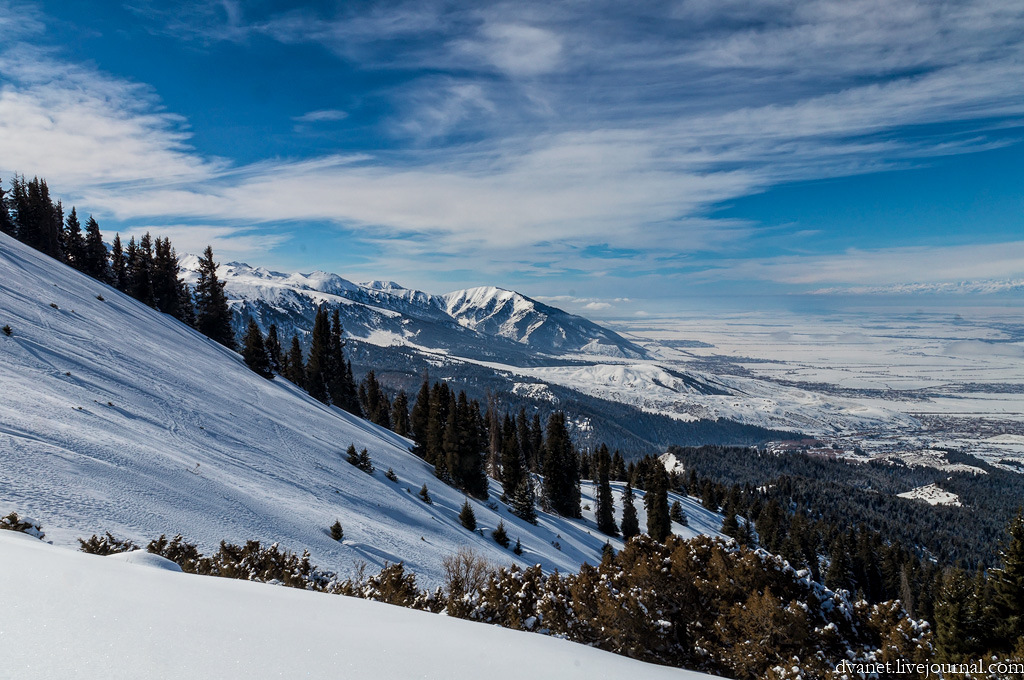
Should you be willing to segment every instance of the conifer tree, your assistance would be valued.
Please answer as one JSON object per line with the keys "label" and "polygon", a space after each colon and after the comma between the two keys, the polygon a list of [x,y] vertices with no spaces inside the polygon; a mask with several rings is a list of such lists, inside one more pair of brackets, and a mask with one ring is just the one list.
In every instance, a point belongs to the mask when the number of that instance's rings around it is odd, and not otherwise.
{"label": "conifer tree", "polygon": [[968,612],[969,589],[966,576],[961,568],[947,570],[943,578],[935,606],[936,642],[936,659],[943,663],[956,663],[965,660],[971,650]]}
{"label": "conifer tree", "polygon": [[350,444],[346,452],[346,461],[350,464],[358,467],[360,462],[360,458],[354,444]]}
{"label": "conifer tree", "polygon": [[615,481],[626,481],[626,470],[624,460],[618,450],[616,450],[612,458],[611,479]]}
{"label": "conifer tree", "polygon": [[217,265],[213,258],[212,248],[208,245],[198,263],[198,279],[195,289],[196,328],[203,334],[231,349],[237,348],[231,326],[232,312],[228,305],[224,290],[224,283],[219,280],[216,273]]}
{"label": "conifer tree", "polygon": [[500,520],[498,525],[492,532],[492,538],[500,545],[505,548],[508,548],[510,541],[504,523]]}
{"label": "conifer tree", "polygon": [[553,511],[567,517],[581,517],[578,460],[566,428],[564,412],[555,412],[549,418],[543,446],[544,454],[543,468],[544,476],[544,497],[547,504]]}
{"label": "conifer tree", "polygon": [[82,271],[96,279],[105,283],[111,283],[111,273],[107,260],[108,254],[97,221],[90,215],[86,222],[84,244],[84,265]]}
{"label": "conifer tree", "polygon": [[408,398],[404,390],[400,390],[392,405],[391,422],[393,431],[401,436],[408,436],[410,431],[410,426],[408,406]]}
{"label": "conifer tree", "polygon": [[[365,412],[360,408],[350,364],[346,362],[343,349],[345,343],[343,339],[343,328],[341,323],[339,310],[335,308],[332,312],[328,340],[328,347],[324,365],[324,375],[326,387],[330,397],[331,403],[357,416],[363,416]],[[370,414],[365,414],[372,419]]]}
{"label": "conifer tree", "polygon": [[14,237],[16,236],[16,226],[10,214],[8,206],[8,200],[7,196],[8,192],[3,189],[1,181],[0,184],[0,232],[8,235]]}
{"label": "conifer tree", "polygon": [[543,467],[543,462],[544,450],[543,443],[544,431],[541,424],[541,419],[539,413],[534,413],[529,430],[530,446],[534,458],[531,464],[531,471],[540,472]]}
{"label": "conifer tree", "polygon": [[638,518],[634,502],[634,496],[632,486],[627,482],[622,498],[623,508],[623,515],[620,528],[623,538],[627,540],[640,533]]}
{"label": "conifer tree", "polygon": [[428,489],[426,484],[424,483],[421,488],[418,494],[421,499],[429,505],[433,503],[432,498],[430,497]]}
{"label": "conifer tree", "polygon": [[724,535],[735,539],[739,539],[740,529],[739,524],[736,518],[735,512],[731,512],[729,508],[726,508],[721,530]]}
{"label": "conifer tree", "polygon": [[435,382],[431,389],[431,394],[429,402],[429,413],[426,436],[425,459],[430,463],[434,464],[436,469],[439,465],[447,470],[443,447],[445,426],[448,419],[448,414],[451,397],[447,384],[442,382]]}
{"label": "conifer tree", "polygon": [[357,466],[363,471],[371,475],[375,470],[367,449],[363,448],[359,454]]}
{"label": "conifer tree", "polygon": [[425,374],[410,415],[410,424],[412,436],[417,445],[421,455],[424,455],[427,441],[427,432],[430,420],[430,393],[429,376]]}
{"label": "conifer tree", "polygon": [[833,590],[846,589],[850,589],[851,584],[850,563],[849,555],[842,539],[835,539],[832,543],[829,555],[830,562],[825,578],[825,585]]}
{"label": "conifer tree", "polygon": [[534,490],[532,480],[530,475],[524,475],[511,500],[511,509],[514,514],[524,520],[532,524],[537,524],[537,518],[534,500]]}
{"label": "conifer tree", "polygon": [[671,533],[671,525],[667,493],[668,479],[665,469],[658,461],[649,466],[647,476],[647,488],[644,500],[647,514],[647,532],[650,537],[659,542],[664,542]]}
{"label": "conifer tree", "polygon": [[312,335],[309,355],[306,365],[306,389],[312,397],[324,403],[330,403],[327,388],[327,373],[330,362],[330,326],[326,310],[321,305],[316,313]]}
{"label": "conifer tree", "polygon": [[460,523],[466,528],[471,531],[476,531],[477,525],[475,515],[472,507],[469,503],[467,498],[462,507],[459,516]]}
{"label": "conifer tree", "polygon": [[500,460],[501,476],[504,496],[511,499],[526,473],[523,455],[514,422],[507,413],[501,426]]}
{"label": "conifer tree", "polygon": [[272,379],[274,375],[270,364],[262,334],[255,320],[250,317],[243,343],[242,353],[246,364],[253,371],[264,378]]}
{"label": "conifer tree", "polygon": [[169,239],[157,237],[154,243],[154,254],[151,265],[151,275],[153,295],[156,308],[181,320],[185,316],[181,307],[183,296],[180,291],[184,284],[180,277],[180,267],[174,250]]}
{"label": "conifer tree", "polygon": [[272,371],[282,374],[284,365],[284,358],[282,354],[282,349],[276,326],[275,324],[271,324],[268,329],[266,340],[266,349]]}
{"label": "conifer tree", "polygon": [[683,510],[681,503],[677,500],[672,503],[670,510],[670,517],[672,521],[684,526],[688,526],[688,520]]}
{"label": "conifer tree", "polygon": [[341,541],[344,537],[344,532],[339,520],[336,520],[334,524],[330,528],[330,534],[332,539],[336,541]]}
{"label": "conifer tree", "polygon": [[614,504],[610,481],[611,456],[606,445],[602,444],[599,448],[596,455],[596,517],[598,530],[610,536],[618,536],[618,530],[614,518]]}
{"label": "conifer tree", "polygon": [[112,244],[111,255],[111,273],[112,285],[119,290],[126,293],[128,283],[126,258],[119,235],[120,234],[116,234]]}
{"label": "conifer tree", "polygon": [[391,429],[390,411],[391,407],[376,378],[375,372],[371,370],[367,374],[362,384],[361,394],[364,394],[363,411],[369,420],[383,427]]}
{"label": "conifer tree", "polygon": [[76,208],[73,206],[71,211],[65,220],[64,237],[64,242],[65,246],[64,253],[66,263],[80,271],[86,272],[85,253],[85,245],[80,222],[77,216]]}
{"label": "conifer tree", "polygon": [[134,245],[134,238],[130,241],[128,262],[129,292],[134,298],[151,307],[156,307],[153,282],[153,244],[151,235],[147,232],[140,240],[137,246]]}
{"label": "conifer tree", "polygon": [[997,631],[1007,643],[1007,648],[1024,639],[1024,513],[1018,512],[1017,516],[1010,523],[1006,542],[1001,552],[1002,562],[1001,567],[993,572],[994,591],[996,610],[1001,621]]}
{"label": "conifer tree", "polygon": [[305,366],[301,346],[297,334],[293,334],[287,359],[284,377],[291,381],[299,387],[305,389]]}

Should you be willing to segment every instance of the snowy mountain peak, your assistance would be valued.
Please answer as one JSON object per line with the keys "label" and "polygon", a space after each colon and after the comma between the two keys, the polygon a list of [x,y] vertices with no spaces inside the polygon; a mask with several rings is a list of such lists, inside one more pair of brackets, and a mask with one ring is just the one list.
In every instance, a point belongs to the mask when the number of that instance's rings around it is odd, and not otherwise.
{"label": "snowy mountain peak", "polygon": [[[232,305],[241,313],[235,317],[240,329],[252,317],[265,329],[272,323],[287,336],[296,331],[301,336],[311,329],[316,308],[324,302],[338,307],[348,336],[368,340],[386,338],[387,344],[406,343],[441,351],[492,357],[525,352],[552,354],[578,353],[633,358],[644,356],[644,350],[613,332],[583,318],[546,305],[514,291],[492,286],[482,286],[439,295],[411,289],[391,280],[372,280],[358,285],[333,273],[321,271],[287,274],[232,261],[217,269]],[[194,284],[199,260],[194,254],[178,258],[186,281]]]}

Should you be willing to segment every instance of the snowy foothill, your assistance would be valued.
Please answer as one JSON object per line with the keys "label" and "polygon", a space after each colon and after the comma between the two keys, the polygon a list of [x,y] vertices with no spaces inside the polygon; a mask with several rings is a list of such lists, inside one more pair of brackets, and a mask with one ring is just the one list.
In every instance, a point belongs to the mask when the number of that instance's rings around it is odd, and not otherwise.
{"label": "snowy foothill", "polygon": [[[346,576],[363,562],[372,574],[386,563],[403,562],[425,588],[441,583],[443,558],[466,545],[496,565],[541,565],[547,571],[575,572],[583,562],[598,563],[606,540],[618,551],[623,543],[598,532],[593,518],[594,490],[589,481],[582,484],[584,519],[574,520],[540,513],[537,526],[519,519],[497,500],[501,489],[492,481],[490,502],[471,501],[480,531],[468,532],[457,520],[465,495],[435,479],[433,467],[409,452],[410,441],[333,407],[327,407],[283,379],[265,380],[248,369],[240,357],[175,320],[0,234],[0,324],[12,327],[11,336],[0,335],[0,383],[5,389],[0,410],[0,516],[12,511],[37,518],[56,545],[77,546],[77,539],[108,531],[142,545],[162,534],[182,534],[206,553],[215,552],[221,539],[238,544],[253,539],[297,553],[309,549],[314,565]],[[722,520],[691,498],[679,498],[691,525],[676,528],[679,535],[715,534]],[[346,462],[345,450],[350,444],[368,451],[377,470],[369,475]],[[521,540],[523,556],[497,545],[489,533],[503,521],[511,542]],[[344,529],[344,541],[333,541],[328,528],[338,520]],[[417,492],[426,483],[434,504],[423,503]],[[636,506],[641,524],[645,521],[642,492],[637,492]],[[622,516],[617,484],[616,520]],[[399,481],[384,477],[390,467]]]}
{"label": "snowy foothill", "polygon": [[4,604],[0,627],[0,678],[7,680],[179,678],[301,678],[478,680],[556,677],[568,680],[591,680],[629,678],[693,680],[712,676],[648,664],[567,641],[359,599],[236,580],[171,572],[125,555],[102,557],[59,548],[17,532],[0,531],[0,601]]}

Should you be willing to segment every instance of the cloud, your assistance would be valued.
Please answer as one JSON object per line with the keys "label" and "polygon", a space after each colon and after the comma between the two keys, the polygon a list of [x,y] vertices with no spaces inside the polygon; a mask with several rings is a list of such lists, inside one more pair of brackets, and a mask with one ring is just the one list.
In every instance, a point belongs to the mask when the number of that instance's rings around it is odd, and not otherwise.
{"label": "cloud", "polygon": [[226,166],[221,160],[202,157],[187,145],[189,136],[184,118],[162,110],[150,87],[103,74],[93,69],[65,63],[38,49],[25,47],[0,53],[0,171],[22,171],[47,177],[55,186],[81,188],[120,183],[120,190],[140,184],[159,184],[208,180]]}
{"label": "cloud", "polygon": [[487,23],[480,31],[479,36],[473,39],[453,42],[453,48],[471,58],[481,58],[511,77],[530,77],[552,72],[559,66],[562,53],[562,42],[558,35],[552,31],[520,23]]}
{"label": "cloud", "polygon": [[334,109],[325,109],[323,110],[314,110],[293,118],[292,120],[299,123],[333,122],[343,120],[349,116],[346,111]]}
{"label": "cloud", "polygon": [[851,249],[843,253],[831,255],[787,256],[730,263],[717,270],[700,274],[697,278],[709,280],[745,279],[797,285],[834,284],[867,284],[873,287],[924,282],[952,282],[969,280],[1018,279],[1024,276],[1024,241],[950,246],[932,246],[867,249]]}

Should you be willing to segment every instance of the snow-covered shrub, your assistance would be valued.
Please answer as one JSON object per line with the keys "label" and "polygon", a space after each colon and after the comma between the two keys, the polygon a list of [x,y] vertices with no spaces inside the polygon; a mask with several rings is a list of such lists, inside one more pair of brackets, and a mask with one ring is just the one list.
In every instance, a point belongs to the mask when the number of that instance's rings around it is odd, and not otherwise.
{"label": "snow-covered shrub", "polygon": [[106,556],[107,555],[133,551],[139,548],[136,544],[129,539],[117,539],[108,531],[102,536],[94,535],[87,539],[78,539],[81,551],[86,553]]}
{"label": "snow-covered shrub", "polygon": [[10,530],[25,533],[35,537],[41,540],[45,537],[45,533],[42,529],[41,522],[28,517],[20,517],[15,511],[0,519],[0,530]]}

